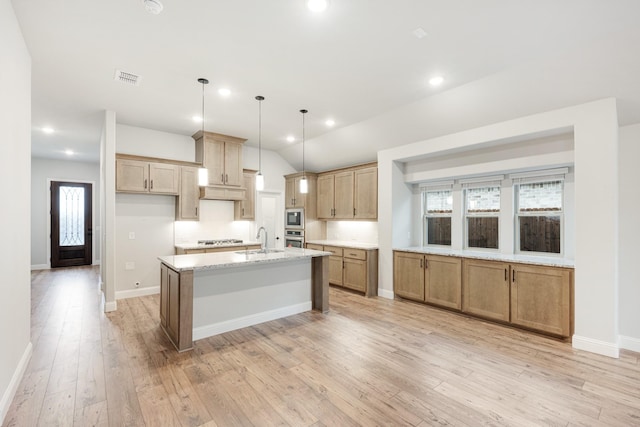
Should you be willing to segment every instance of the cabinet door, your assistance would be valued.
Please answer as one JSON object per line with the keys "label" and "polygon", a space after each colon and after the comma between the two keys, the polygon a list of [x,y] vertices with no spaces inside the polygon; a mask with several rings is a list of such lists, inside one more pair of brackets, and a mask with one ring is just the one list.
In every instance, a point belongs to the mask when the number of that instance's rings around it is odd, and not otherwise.
{"label": "cabinet door", "polygon": [[424,301],[425,293],[425,280],[424,255],[420,254],[401,252],[394,252],[394,291],[396,295],[406,298],[420,301]]}
{"label": "cabinet door", "polygon": [[234,202],[234,220],[251,220],[255,219],[255,173],[251,172],[247,172],[243,174],[244,187],[246,188],[244,200]]}
{"label": "cabinet door", "polygon": [[329,256],[329,283],[336,285],[343,286],[343,260],[342,256]]}
{"label": "cabinet door", "polygon": [[323,246],[321,245],[309,243],[306,243],[306,248],[309,249],[323,251]]}
{"label": "cabinet door", "polygon": [[343,286],[352,289],[365,293],[367,281],[367,261],[358,259],[344,257],[343,260]]}
{"label": "cabinet door", "polygon": [[509,322],[510,312],[509,308],[510,300],[509,276],[510,266],[506,263],[469,259],[465,259],[463,267],[463,312],[491,319]]}
{"label": "cabinet door", "polygon": [[180,192],[176,201],[176,220],[199,220],[199,197],[198,174],[198,168],[193,167],[183,166],[181,169]]}
{"label": "cabinet door", "polygon": [[225,148],[225,141],[216,140],[205,136],[203,163],[204,167],[208,169],[208,175],[209,185],[223,185],[225,176],[224,175]]}
{"label": "cabinet door", "polygon": [[571,271],[559,268],[519,265],[512,265],[511,282],[511,322],[518,325],[566,337],[570,336],[571,298]]}
{"label": "cabinet door", "polygon": [[178,343],[180,315],[180,280],[179,273],[169,268],[167,269],[168,295],[167,323],[166,327],[168,334],[174,343]]}
{"label": "cabinet door", "polygon": [[160,315],[161,325],[166,328],[167,323],[168,311],[168,268],[165,264],[161,264],[161,274],[160,307]]}
{"label": "cabinet door", "polygon": [[353,171],[348,171],[346,172],[336,173],[334,180],[335,187],[334,188],[334,219],[352,219],[354,216],[354,175]]}
{"label": "cabinet door", "polygon": [[135,192],[149,192],[149,168],[148,163],[143,161],[116,159],[116,191]]}
{"label": "cabinet door", "polygon": [[179,194],[180,176],[180,166],[164,163],[149,163],[149,190],[151,193],[166,194],[170,194],[175,195]]}
{"label": "cabinet door", "polygon": [[243,183],[242,152],[242,144],[230,142],[225,142],[224,147],[224,169],[225,179],[224,181],[225,185],[240,187]]}
{"label": "cabinet door", "polygon": [[459,310],[461,307],[461,302],[462,288],[461,284],[462,276],[462,259],[454,257],[427,255],[425,258],[425,301],[434,304]]}
{"label": "cabinet door", "polygon": [[377,186],[377,167],[371,167],[358,170],[355,171],[354,182],[354,197],[355,219],[377,219]]}
{"label": "cabinet door", "polygon": [[285,208],[295,208],[296,187],[295,189],[296,183],[295,178],[286,178],[285,183]]}
{"label": "cabinet door", "polygon": [[329,175],[323,175],[317,178],[317,215],[319,219],[332,219],[334,210],[334,174]]}

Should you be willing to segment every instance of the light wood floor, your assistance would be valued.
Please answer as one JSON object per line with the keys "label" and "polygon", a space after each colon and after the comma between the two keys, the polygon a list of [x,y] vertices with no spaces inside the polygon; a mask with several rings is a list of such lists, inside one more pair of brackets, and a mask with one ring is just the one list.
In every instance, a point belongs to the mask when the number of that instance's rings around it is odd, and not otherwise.
{"label": "light wood floor", "polygon": [[193,352],[177,354],[159,329],[158,296],[119,300],[117,312],[105,314],[99,312],[100,300],[97,290],[97,270],[91,267],[35,272],[32,277],[32,330],[33,356],[4,423],[11,426],[113,426],[130,425],[163,426],[241,426],[460,425],[538,425],[623,426],[640,425],[640,353],[623,352],[618,360],[573,350],[569,344],[408,302],[369,298],[335,289],[331,289],[331,312],[327,315],[310,312],[198,341]]}

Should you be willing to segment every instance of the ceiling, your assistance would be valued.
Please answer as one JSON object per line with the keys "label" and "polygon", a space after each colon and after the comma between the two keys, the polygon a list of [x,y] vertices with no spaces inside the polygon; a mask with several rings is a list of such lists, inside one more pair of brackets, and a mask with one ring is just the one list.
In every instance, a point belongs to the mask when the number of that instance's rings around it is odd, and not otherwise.
{"label": "ceiling", "polygon": [[[32,59],[32,154],[37,157],[66,158],[65,149],[72,149],[76,160],[97,161],[104,110],[115,111],[118,123],[190,136],[202,126],[191,118],[200,115],[202,88],[197,79],[205,76],[206,130],[247,138],[249,145],[258,146],[258,106],[254,96],[263,94],[262,147],[274,150],[300,170],[301,107],[308,109],[305,128],[312,169],[323,170],[353,162],[375,160],[377,150],[518,116],[611,96],[618,97],[621,124],[640,122],[640,63],[638,59],[640,4],[637,0],[438,0],[330,0],[329,8],[320,15],[307,10],[304,0],[162,0],[165,10],[156,16],[147,12],[141,0],[12,0]],[[140,86],[131,86],[114,80],[115,69],[141,75]],[[440,87],[429,86],[428,79],[441,74],[445,80]],[[223,86],[233,91],[226,99],[216,93]],[[428,34],[421,39],[412,33],[420,27]],[[336,121],[333,129],[324,124],[329,117]],[[54,134],[43,134],[43,127],[55,128]],[[296,143],[286,142],[288,134],[297,137]],[[368,126],[368,137],[360,132]]]}

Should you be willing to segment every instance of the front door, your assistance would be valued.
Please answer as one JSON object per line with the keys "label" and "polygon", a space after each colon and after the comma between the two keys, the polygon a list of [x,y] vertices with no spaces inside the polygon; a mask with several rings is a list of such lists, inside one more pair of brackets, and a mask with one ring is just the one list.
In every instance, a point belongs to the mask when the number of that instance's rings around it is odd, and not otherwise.
{"label": "front door", "polygon": [[51,181],[51,268],[84,265],[92,265],[92,185],[87,183],[59,182]]}

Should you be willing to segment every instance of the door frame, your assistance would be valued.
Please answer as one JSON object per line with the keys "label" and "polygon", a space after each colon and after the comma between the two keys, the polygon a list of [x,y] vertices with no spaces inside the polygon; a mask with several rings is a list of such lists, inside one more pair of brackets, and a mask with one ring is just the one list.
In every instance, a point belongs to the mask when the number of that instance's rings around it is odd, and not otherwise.
{"label": "door frame", "polygon": [[[100,226],[96,226],[95,219],[95,202],[96,198],[95,191],[96,188],[95,181],[80,180],[60,178],[47,178],[46,188],[47,200],[47,207],[45,212],[47,227],[46,251],[47,257],[47,269],[51,269],[51,215],[51,182],[65,182],[85,184],[91,185],[91,214],[93,233],[92,233],[94,237],[100,231]],[[96,246],[96,239],[92,238],[91,246],[92,256],[91,265],[97,265],[96,260],[96,254],[95,250]]]}
{"label": "door frame", "polygon": [[[269,197],[275,197],[276,201],[276,223],[275,225],[276,231],[276,235],[274,236],[275,247],[280,249],[284,248],[284,191],[264,190],[256,193],[256,218],[255,225],[256,231],[263,224],[262,203],[261,198],[264,194]],[[275,240],[279,236],[281,240]],[[280,221],[277,220],[280,216]]]}

